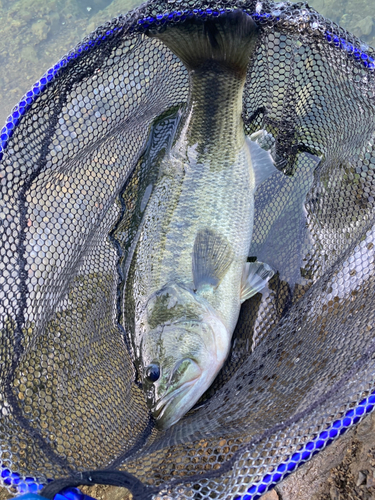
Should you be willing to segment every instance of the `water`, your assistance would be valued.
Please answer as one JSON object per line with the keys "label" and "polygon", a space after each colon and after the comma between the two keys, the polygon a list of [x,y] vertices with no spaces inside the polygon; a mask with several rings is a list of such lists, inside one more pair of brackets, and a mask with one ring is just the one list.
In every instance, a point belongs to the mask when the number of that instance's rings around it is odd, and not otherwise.
{"label": "water", "polygon": [[[0,0],[0,126],[4,123],[12,108],[49,67],[59,60],[64,54],[97,26],[107,20],[129,10],[141,2],[136,0]],[[375,0],[310,0],[310,5],[323,15],[333,20],[363,39],[369,45],[375,46]]]}
{"label": "water", "polygon": [[4,123],[12,108],[49,67],[55,63],[84,37],[104,22],[135,7],[141,1],[135,0],[0,0],[0,127]]}

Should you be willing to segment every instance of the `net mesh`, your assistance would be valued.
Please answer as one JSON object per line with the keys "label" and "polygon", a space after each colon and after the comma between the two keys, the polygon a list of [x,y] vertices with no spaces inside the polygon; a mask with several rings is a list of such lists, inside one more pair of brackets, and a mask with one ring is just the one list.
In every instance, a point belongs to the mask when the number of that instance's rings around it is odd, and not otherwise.
{"label": "net mesh", "polygon": [[[120,468],[153,487],[154,498],[233,498],[246,493],[254,499],[362,418],[375,404],[374,313],[374,198],[375,176],[374,127],[374,54],[370,48],[305,5],[235,0],[198,2],[193,1],[152,1],[98,29],[45,74],[17,106],[1,132],[0,167],[0,455],[2,484],[20,491],[32,490],[34,484],[82,471],[100,468]],[[187,15],[207,18],[237,9],[248,12],[260,27],[260,41],[249,66],[243,102],[243,116],[247,134],[267,129],[279,172],[256,190],[254,233],[249,258],[256,257],[278,270],[264,291],[244,303],[234,335],[230,356],[212,386],[185,418],[164,432],[155,428],[138,383],[127,336],[123,273],[130,245],[140,224],[142,198],[169,146],[179,112],[183,113],[189,90],[187,71],[177,57],[161,42],[144,34],[150,25],[182,22]]]}

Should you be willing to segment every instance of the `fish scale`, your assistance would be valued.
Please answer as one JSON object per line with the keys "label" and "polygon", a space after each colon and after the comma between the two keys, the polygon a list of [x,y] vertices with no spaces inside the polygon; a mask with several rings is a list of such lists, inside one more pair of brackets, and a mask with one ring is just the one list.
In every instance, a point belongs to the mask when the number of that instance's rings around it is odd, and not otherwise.
{"label": "fish scale", "polygon": [[253,227],[255,181],[267,177],[274,169],[270,155],[246,139],[242,117],[242,98],[247,65],[257,39],[257,28],[249,16],[239,11],[208,24],[188,23],[164,32],[148,33],[164,41],[181,59],[189,72],[189,98],[169,150],[160,164],[156,182],[145,205],[142,222],[128,259],[124,299],[134,303],[134,319],[125,318],[125,329],[132,331],[132,341],[139,372],[150,408],[160,428],[166,428],[178,421],[193,405],[210,385],[223,364],[229,352],[231,337],[238,319],[241,303],[263,287],[272,274],[271,269],[261,264],[247,264]]}
{"label": "fish scale", "polygon": [[[219,309],[226,322],[232,325],[237,321],[238,311],[232,312],[232,308],[239,306],[239,290],[243,265],[246,260],[250,245],[253,221],[252,222],[254,181],[247,160],[245,151],[240,150],[237,161],[218,172],[209,168],[209,161],[196,164],[194,169],[190,168],[183,181],[183,185],[178,204],[174,212],[167,230],[164,257],[161,263],[161,268],[166,271],[162,274],[158,273],[162,281],[155,280],[155,289],[160,288],[165,282],[166,276],[171,280],[179,280],[185,283],[192,283],[193,279],[192,270],[192,259],[193,247],[196,236],[199,231],[208,227],[216,230],[229,241],[235,253],[235,258],[237,265],[232,267],[217,290],[215,294],[211,294],[211,304],[215,309]],[[227,300],[233,296],[233,307]],[[174,258],[179,255],[178,261]]]}

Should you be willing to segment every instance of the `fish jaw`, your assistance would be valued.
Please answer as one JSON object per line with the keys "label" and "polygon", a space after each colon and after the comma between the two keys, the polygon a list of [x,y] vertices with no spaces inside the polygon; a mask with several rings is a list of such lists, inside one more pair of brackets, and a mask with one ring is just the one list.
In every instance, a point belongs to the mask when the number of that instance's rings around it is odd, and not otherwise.
{"label": "fish jaw", "polygon": [[[160,363],[162,375],[159,380],[152,384],[152,389],[144,380],[144,386],[146,393],[148,405],[159,429],[164,430],[179,421],[194,405],[210,386],[222,367],[230,349],[230,336],[226,327],[214,310],[206,312],[201,321],[196,323],[194,338],[195,346],[201,345],[201,349],[196,348],[194,353],[184,350],[179,351],[179,345],[175,343],[173,365],[168,367]],[[164,339],[173,333],[177,327],[179,331],[185,330],[187,335],[193,333],[189,329],[192,323],[177,322],[179,323],[165,327],[162,334]],[[185,363],[185,370],[178,370]],[[202,339],[196,332],[202,331]],[[152,360],[158,360],[155,355]]]}
{"label": "fish jaw", "polygon": [[197,377],[187,381],[173,390],[169,391],[162,397],[151,407],[151,411],[156,421],[157,428],[161,430],[165,430],[176,423],[192,408],[202,395],[211,385],[223,365],[218,363],[213,358],[211,363],[206,363],[204,368],[200,367],[200,373]]}

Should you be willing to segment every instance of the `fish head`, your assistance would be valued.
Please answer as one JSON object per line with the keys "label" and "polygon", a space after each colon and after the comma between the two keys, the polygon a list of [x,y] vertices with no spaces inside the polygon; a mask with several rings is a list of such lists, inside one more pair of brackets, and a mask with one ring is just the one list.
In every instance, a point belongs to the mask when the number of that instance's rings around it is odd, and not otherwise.
{"label": "fish head", "polygon": [[209,387],[220,370],[228,354],[230,341],[226,327],[215,312],[203,304],[197,304],[197,311],[201,311],[192,318],[191,312],[185,317],[179,312],[177,321],[170,321],[158,325],[144,334],[141,346],[142,368],[142,380],[148,405],[160,429],[166,429],[175,423],[191,409],[201,396]]}

